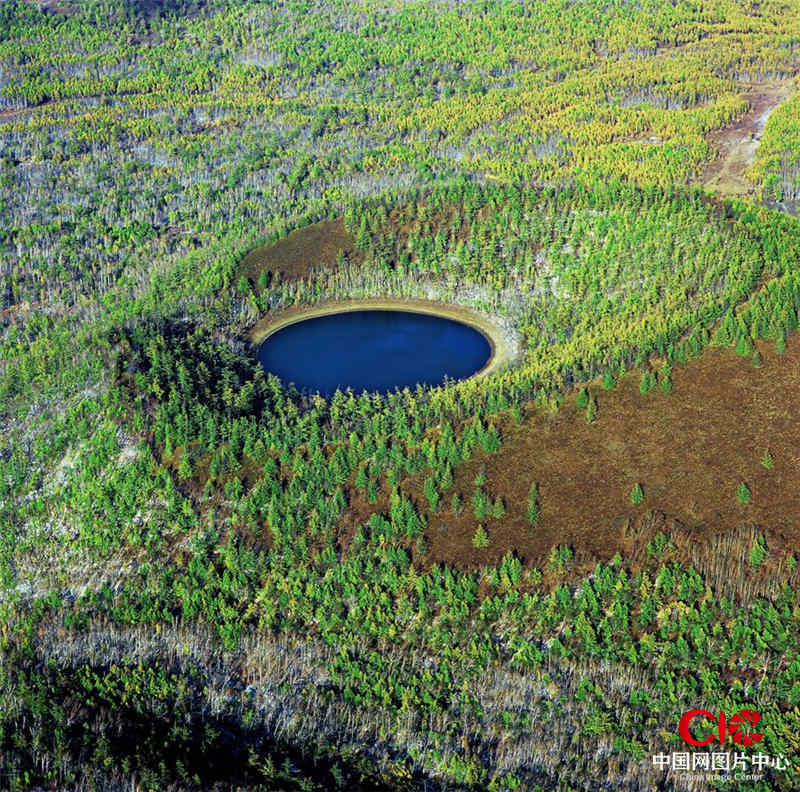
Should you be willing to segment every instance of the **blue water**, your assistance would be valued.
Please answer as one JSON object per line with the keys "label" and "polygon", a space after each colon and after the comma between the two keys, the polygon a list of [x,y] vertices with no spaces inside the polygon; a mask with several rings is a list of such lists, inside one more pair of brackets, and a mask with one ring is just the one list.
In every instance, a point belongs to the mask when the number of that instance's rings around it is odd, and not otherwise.
{"label": "blue water", "polygon": [[363,390],[383,393],[408,386],[413,388],[416,384],[440,385],[446,376],[452,379],[463,379],[480,370],[488,361],[491,351],[488,340],[474,328],[453,320],[433,315],[394,310],[362,310],[332,314],[301,321],[287,326],[267,338],[259,349],[259,359],[265,370],[276,375],[286,384],[293,383],[301,390],[316,391],[327,398],[338,389],[352,388],[357,394]]}

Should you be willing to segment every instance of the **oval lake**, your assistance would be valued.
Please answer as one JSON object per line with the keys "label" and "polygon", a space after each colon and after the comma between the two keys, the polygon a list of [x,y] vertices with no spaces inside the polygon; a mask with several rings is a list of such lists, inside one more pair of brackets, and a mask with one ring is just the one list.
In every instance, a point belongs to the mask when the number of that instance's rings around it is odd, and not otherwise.
{"label": "oval lake", "polygon": [[260,346],[258,356],[265,370],[277,376],[286,384],[293,383],[299,388],[329,397],[338,389],[351,388],[356,394],[364,390],[383,393],[418,384],[441,385],[445,378],[464,379],[481,370],[489,360],[492,350],[488,339],[478,330],[464,323],[437,315],[398,310],[356,310],[339,312],[294,322],[270,334]]}

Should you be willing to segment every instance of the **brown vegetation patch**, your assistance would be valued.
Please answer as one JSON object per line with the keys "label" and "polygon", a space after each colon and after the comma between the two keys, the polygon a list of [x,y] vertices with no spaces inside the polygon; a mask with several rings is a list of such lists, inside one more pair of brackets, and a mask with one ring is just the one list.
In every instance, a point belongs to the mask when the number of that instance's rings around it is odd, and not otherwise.
{"label": "brown vegetation patch", "polygon": [[[346,228],[342,217],[335,220],[325,220],[293,230],[285,238],[250,251],[240,263],[236,277],[245,276],[258,291],[258,280],[264,270],[269,274],[268,285],[301,280],[323,269],[335,269],[339,253],[357,264],[363,261],[365,253],[356,248],[354,237]],[[397,234],[397,249],[405,249],[411,236],[433,236],[442,228],[455,228],[455,240],[468,241],[471,225],[462,216],[460,206],[448,205],[433,211],[424,202],[417,206],[417,217],[409,221],[405,214],[405,206],[392,209],[381,225],[381,232]],[[475,215],[479,220],[486,216],[488,209],[483,206]]]}
{"label": "brown vegetation patch", "polygon": [[30,108],[22,108],[18,109],[12,109],[0,110],[0,121],[6,120],[26,111],[26,110]]}
{"label": "brown vegetation patch", "polygon": [[[354,236],[346,229],[343,218],[333,220],[325,220],[293,230],[285,238],[255,249],[246,255],[240,264],[237,277],[243,275],[255,286],[264,269],[270,274],[270,284],[274,283],[275,276],[283,283],[300,280],[323,268],[335,269],[337,256],[340,252],[350,260],[358,262],[363,260],[364,253],[356,248]],[[392,209],[382,226],[383,230],[398,234],[398,247],[403,248],[412,235],[435,234],[438,229],[454,225],[460,227],[456,237],[462,241],[468,238],[469,224],[460,219],[458,207],[448,206],[428,214],[427,208],[422,204],[423,217],[407,221],[401,208]],[[480,218],[487,211],[483,208],[478,214]]]}
{"label": "brown vegetation patch", "polygon": [[745,175],[746,168],[753,162],[763,129],[770,113],[793,93],[793,79],[777,81],[750,83],[745,96],[751,108],[732,125],[707,135],[708,143],[717,150],[717,156],[706,167],[699,177],[699,183],[706,188],[727,196],[743,197],[755,195],[755,186]]}
{"label": "brown vegetation patch", "polygon": [[[748,525],[760,525],[780,541],[796,546],[800,533],[800,428],[791,410],[800,387],[800,341],[794,336],[785,355],[778,355],[769,342],[758,343],[764,366],[758,369],[729,349],[708,349],[700,359],[674,369],[672,393],[664,394],[658,387],[646,394],[639,393],[639,374],[631,374],[609,392],[595,382],[589,387],[600,408],[595,422],[589,425],[575,403],[576,392],[570,393],[556,414],[533,408],[520,426],[506,417],[497,424],[502,430],[503,446],[495,455],[481,452],[454,470],[455,487],[443,496],[438,514],[431,514],[421,488],[428,471],[404,481],[401,488],[428,517],[426,565],[442,561],[466,570],[497,561],[511,549],[530,562],[541,564],[555,545],[568,544],[575,548],[577,561],[609,560],[616,552],[630,556],[657,530],[676,530],[687,548],[717,540]],[[472,506],[475,476],[485,470],[487,494],[504,499],[506,517],[481,520],[489,535],[489,548],[478,550],[471,543],[478,525]],[[351,526],[387,504],[384,490],[378,504],[366,504],[361,493],[354,493],[344,523]],[[533,481],[538,483],[541,514],[536,527],[527,521],[528,492]],[[737,499],[737,486],[744,481],[750,487],[752,502],[743,506]],[[634,506],[629,495],[637,482],[644,488],[644,502]],[[458,516],[449,508],[453,492],[459,493],[464,508]],[[760,462],[767,448],[774,459],[774,467],[768,471]],[[670,516],[653,522],[652,512]]]}
{"label": "brown vegetation patch", "polygon": [[239,275],[248,278],[255,286],[263,270],[269,274],[271,284],[276,278],[283,282],[297,281],[320,269],[335,267],[337,255],[341,252],[351,259],[357,254],[352,236],[345,227],[342,219],[326,220],[294,230],[278,241],[258,248],[247,254],[242,261],[239,268]]}

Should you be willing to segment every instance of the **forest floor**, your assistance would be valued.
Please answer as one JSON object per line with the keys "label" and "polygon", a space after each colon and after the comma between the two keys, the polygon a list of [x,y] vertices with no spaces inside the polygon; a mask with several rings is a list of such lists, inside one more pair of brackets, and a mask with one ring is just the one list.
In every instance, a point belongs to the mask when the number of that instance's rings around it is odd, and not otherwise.
{"label": "forest floor", "polygon": [[717,156],[706,167],[699,177],[700,185],[723,196],[742,198],[755,195],[756,187],[746,176],[745,171],[754,160],[764,127],[771,112],[794,92],[794,80],[788,79],[767,82],[751,83],[745,96],[750,104],[750,109],[732,125],[707,135],[708,143],[718,151]]}
{"label": "forest floor", "polygon": [[[631,374],[608,392],[596,382],[589,387],[598,404],[598,418],[589,425],[575,403],[577,391],[569,392],[557,413],[532,408],[520,426],[507,417],[498,423],[504,443],[496,454],[478,453],[454,471],[455,487],[443,496],[438,514],[431,514],[422,492],[424,474],[410,477],[400,486],[426,515],[427,563],[446,562],[465,570],[496,562],[512,549],[528,561],[540,563],[555,545],[570,544],[586,559],[603,560],[631,552],[636,526],[652,510],[668,517],[698,541],[748,525],[759,525],[782,543],[798,544],[800,536],[800,466],[800,428],[793,410],[800,383],[800,338],[791,337],[786,353],[779,355],[771,342],[760,342],[761,368],[729,349],[708,348],[699,359],[674,368],[672,392],[665,394],[657,387],[645,395],[639,392],[639,374]],[[476,550],[471,542],[478,525],[472,506],[475,476],[485,471],[487,494],[504,499],[506,515],[502,520],[483,519],[490,541],[488,549]],[[345,534],[385,503],[388,495],[382,491],[379,504],[366,504],[361,491],[349,493],[352,500],[342,526]],[[533,481],[538,483],[541,515],[535,528],[527,522],[528,493]],[[750,504],[738,503],[737,486],[745,481],[753,495]],[[638,482],[646,495],[642,504],[632,505],[629,493]],[[449,506],[453,492],[459,493],[464,507],[458,517]],[[775,462],[768,471],[760,462],[768,448]]]}

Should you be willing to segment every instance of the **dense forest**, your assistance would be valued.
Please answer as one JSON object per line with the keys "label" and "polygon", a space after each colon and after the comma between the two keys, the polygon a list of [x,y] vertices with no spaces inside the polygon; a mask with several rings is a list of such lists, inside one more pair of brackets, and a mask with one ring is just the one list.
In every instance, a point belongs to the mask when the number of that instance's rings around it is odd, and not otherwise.
{"label": "dense forest", "polygon": [[[753,189],[743,200],[705,190],[703,173],[717,155],[712,138],[749,111],[748,89],[800,72],[800,5],[795,2],[355,3],[286,0],[8,0],[0,5],[0,789],[199,790],[796,790],[800,779],[800,571],[794,513],[777,524],[757,524],[751,503],[799,489],[795,461],[756,451],[727,484],[738,518],[721,531],[690,527],[691,514],[653,510],[650,482],[620,475],[620,527],[591,518],[598,492],[587,486],[582,530],[624,533],[623,552],[538,540],[557,521],[554,478],[568,474],[545,467],[544,453],[528,438],[523,458],[518,441],[546,420],[575,420],[598,433],[629,382],[654,413],[681,396],[679,374],[716,352],[741,357],[741,378],[760,376],[768,347],[772,366],[796,365],[791,348],[800,318],[800,101],[780,104],[767,119],[748,177]],[[455,304],[491,320],[515,354],[501,372],[383,395],[338,391],[331,399],[298,390],[262,370],[250,341],[255,326],[296,308],[331,301],[378,297]],[[740,749],[781,758],[746,782],[726,774],[698,782],[653,762],[652,755],[686,750],[676,730],[682,713],[697,707],[763,716],[764,738],[758,745]],[[735,431],[736,407],[768,416],[793,410],[782,396],[758,405],[736,405],[719,419]],[[334,239],[331,255],[308,243],[290,267],[281,257],[322,230]],[[497,475],[499,460],[515,469],[513,502]],[[453,563],[436,550],[450,531]]]}

